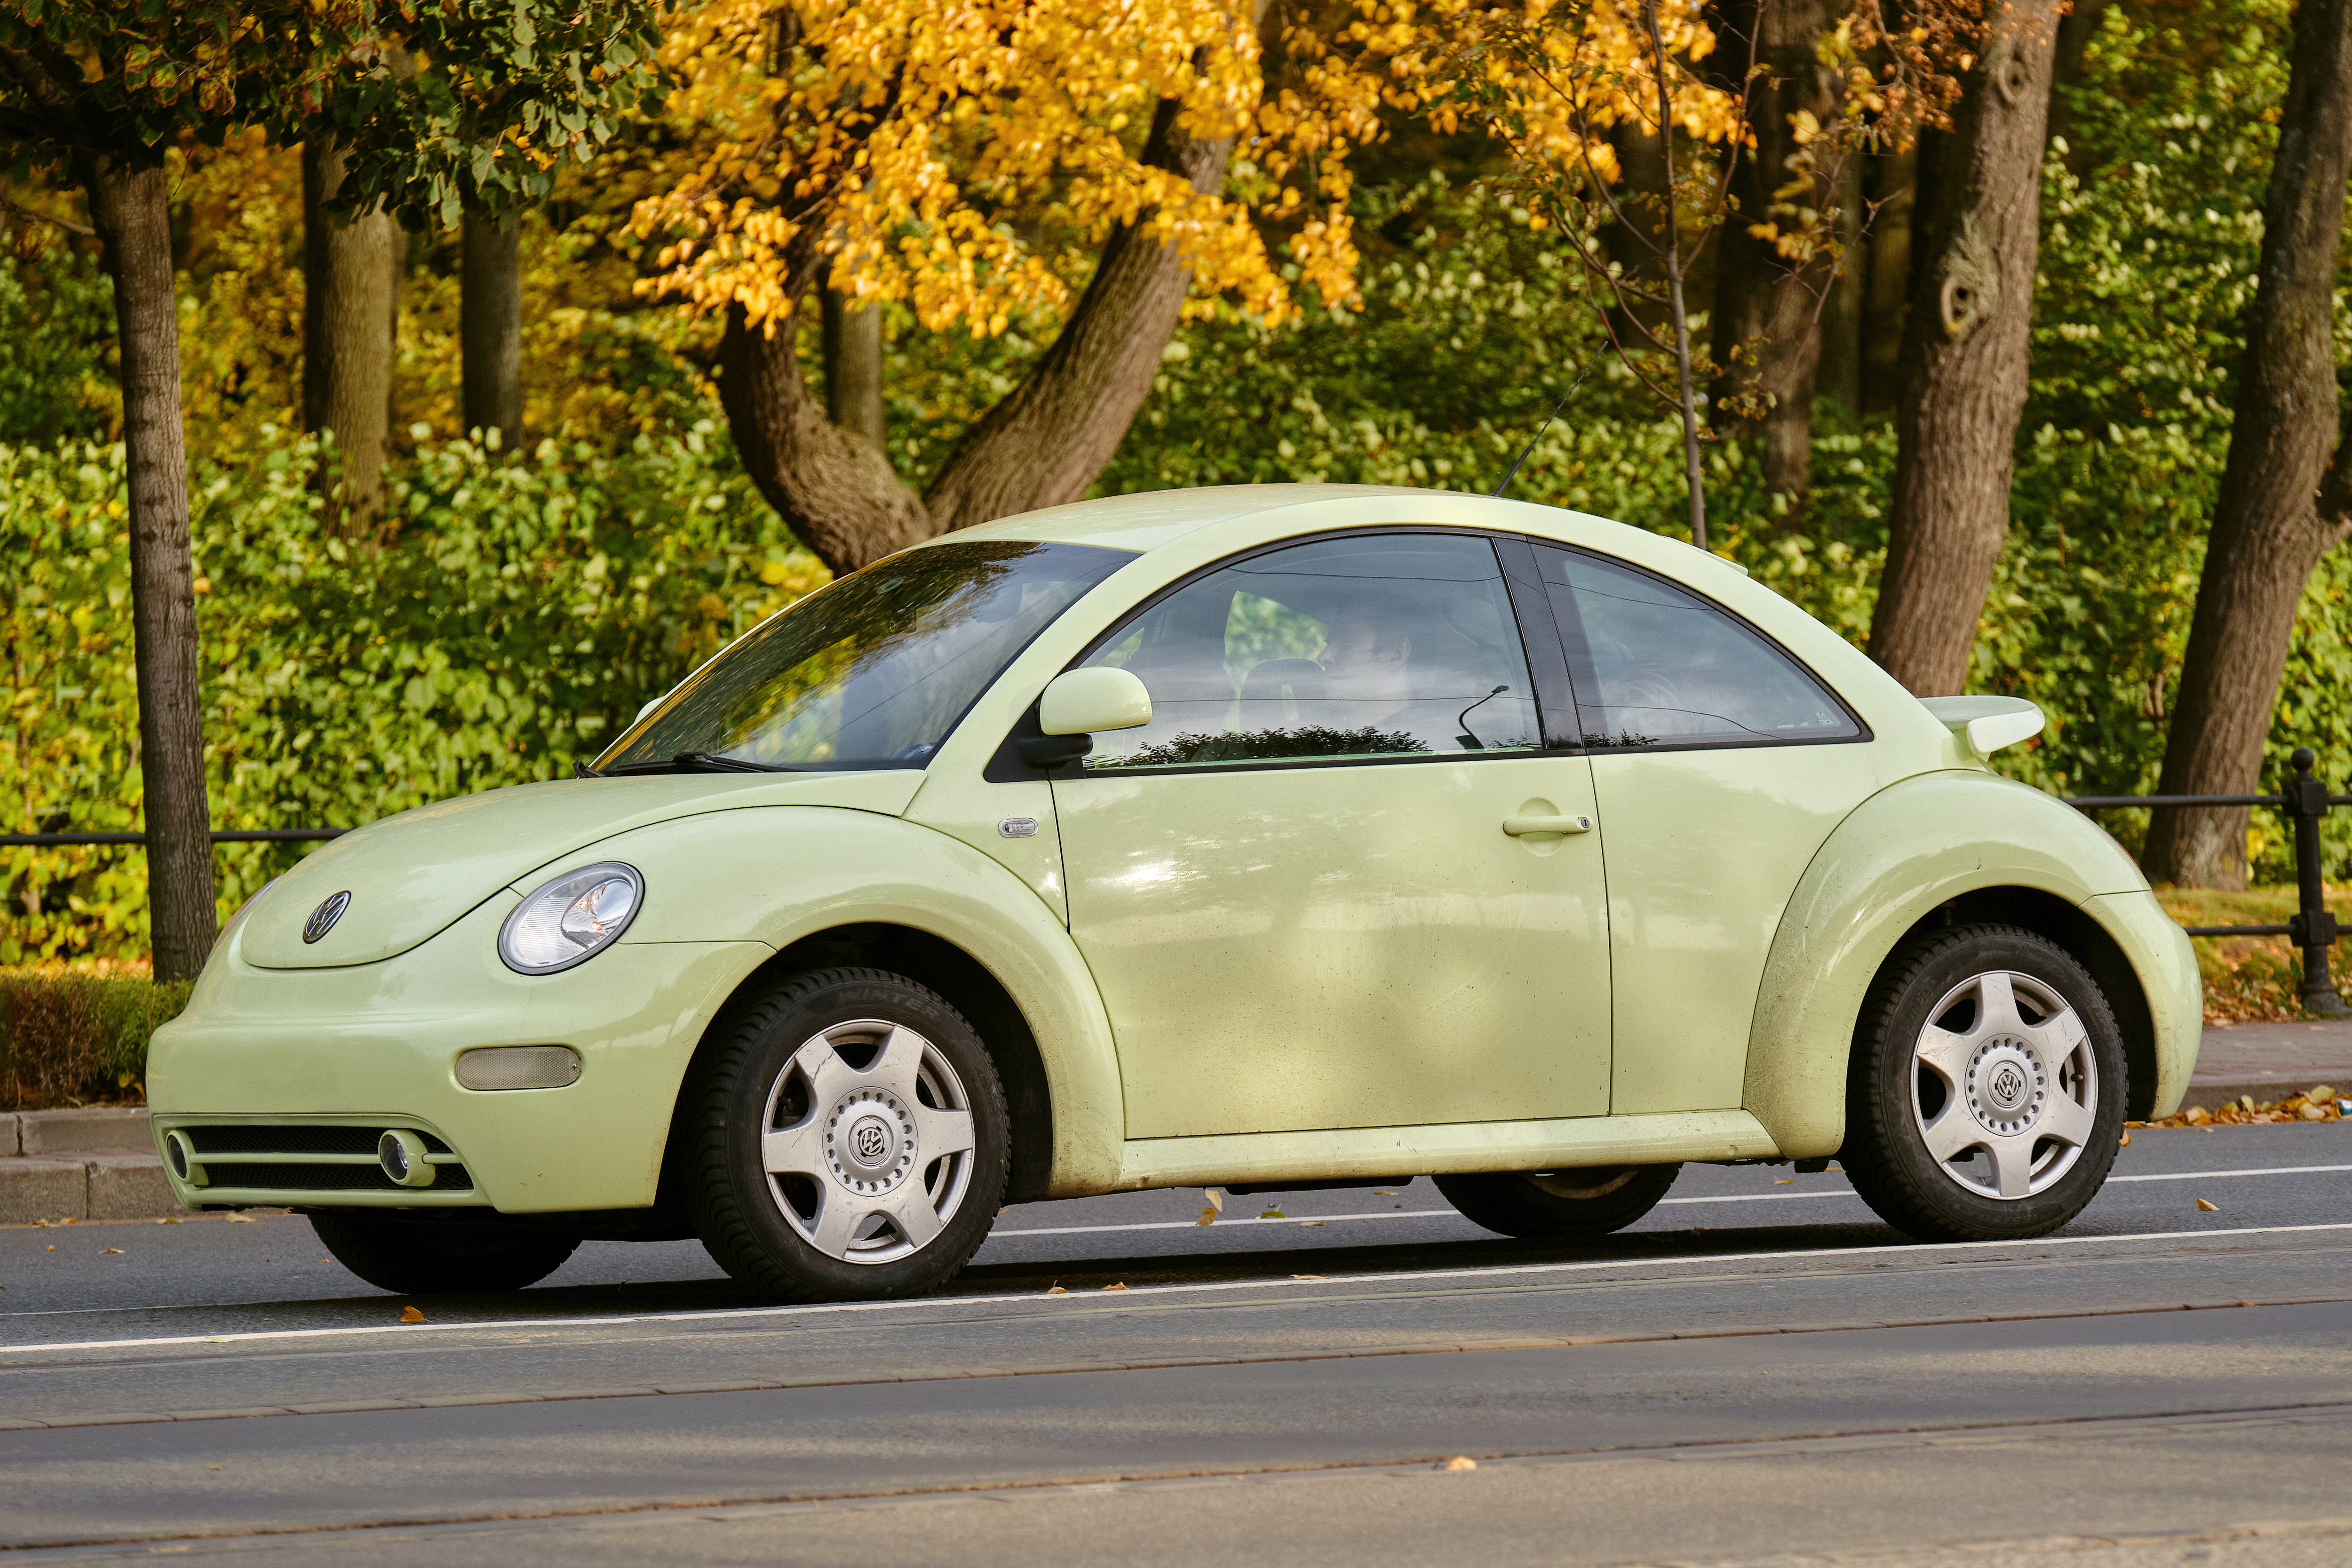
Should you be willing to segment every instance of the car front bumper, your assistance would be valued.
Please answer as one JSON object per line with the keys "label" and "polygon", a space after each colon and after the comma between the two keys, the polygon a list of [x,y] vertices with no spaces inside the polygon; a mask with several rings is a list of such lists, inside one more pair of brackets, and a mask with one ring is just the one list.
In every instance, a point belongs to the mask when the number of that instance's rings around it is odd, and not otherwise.
{"label": "car front bumper", "polygon": [[[772,952],[760,942],[619,943],[569,972],[532,978],[509,972],[495,954],[496,931],[518,897],[506,890],[420,946],[378,963],[306,970],[261,969],[242,962],[236,933],[201,978],[187,1011],[158,1032],[150,1051],[148,1086],[153,1129],[175,1194],[185,1206],[485,1207],[513,1214],[644,1208],[654,1202],[671,1113],[686,1068],[710,1019],[737,984]],[[569,1046],[583,1062],[578,1079],[562,1089],[468,1090],[454,1076],[457,1057],[478,1047]],[[435,1185],[398,1187],[374,1164],[374,1137],[397,1127],[416,1131],[435,1152]],[[197,1167],[183,1176],[165,1140],[178,1130],[198,1152]],[[205,1150],[236,1153],[215,1163]]]}

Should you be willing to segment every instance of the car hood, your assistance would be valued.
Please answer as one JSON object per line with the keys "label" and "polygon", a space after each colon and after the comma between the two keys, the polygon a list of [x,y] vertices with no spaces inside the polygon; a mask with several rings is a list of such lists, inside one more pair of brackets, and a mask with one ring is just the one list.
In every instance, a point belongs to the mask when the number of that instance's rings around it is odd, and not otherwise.
{"label": "car hood", "polygon": [[[504,888],[619,833],[670,819],[725,810],[807,804],[901,815],[924,777],[919,771],[890,771],[813,774],[668,774],[569,780],[511,787],[447,800],[378,821],[327,843],[271,886],[247,914],[238,945],[244,962],[263,968],[326,968],[374,963],[406,952],[442,931]],[[304,942],[304,924],[327,900],[348,891],[351,900],[327,933],[314,943]]]}

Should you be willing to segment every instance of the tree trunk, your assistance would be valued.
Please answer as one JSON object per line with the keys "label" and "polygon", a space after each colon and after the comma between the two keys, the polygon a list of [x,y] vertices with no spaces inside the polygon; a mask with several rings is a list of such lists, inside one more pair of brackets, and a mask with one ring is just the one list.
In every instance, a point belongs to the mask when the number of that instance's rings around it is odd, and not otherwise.
{"label": "tree trunk", "polygon": [[1918,154],[1916,149],[1870,157],[1865,163],[1865,197],[1872,207],[1862,272],[1860,355],[1860,411],[1865,415],[1893,412],[1899,401],[1905,320],[1912,279],[1912,258]]}
{"label": "tree trunk", "polygon": [[502,445],[511,447],[522,437],[522,416],[519,225],[510,217],[503,222],[468,214],[462,226],[460,323],[463,419],[468,431],[500,432]]}
{"label": "tree trunk", "polygon": [[1862,408],[1862,362],[1864,351],[1864,289],[1867,261],[1862,226],[1862,157],[1857,154],[1844,159],[1838,179],[1838,217],[1836,226],[1842,254],[1822,314],[1821,327],[1821,361],[1816,378],[1816,393],[1834,400],[1845,422],[1859,419]]}
{"label": "tree trunk", "polygon": [[2079,174],[2091,166],[2087,149],[2071,145],[2074,135],[2074,121],[2066,91],[2079,85],[2088,43],[2099,33],[2108,0],[2077,0],[2061,23],[2053,64],[2053,89],[2046,132],[2050,139],[2067,138],[2071,142],[2064,160]]}
{"label": "tree trunk", "polygon": [[374,533],[383,505],[382,474],[390,408],[394,310],[392,284],[395,250],[403,236],[397,222],[379,207],[339,222],[327,215],[324,205],[341,191],[345,156],[329,139],[313,137],[303,148],[305,223],[304,410],[306,426],[314,432],[331,432],[341,458],[340,527],[354,537]]}
{"label": "tree trunk", "polygon": [[[2334,289],[2352,166],[2352,0],[2301,0],[2295,13],[2290,81],[2264,211],[2265,227],[2256,298],[2250,313],[2229,454],[2215,511],[2159,784],[2161,794],[2254,794],[2299,603],[2319,557],[2352,534],[2352,479],[2340,461],[2342,438],[2332,337]],[[2236,889],[2246,886],[2245,808],[2156,812],[2142,860],[2154,880]]]}
{"label": "tree trunk", "polygon": [[129,479],[132,616],[154,978],[166,982],[192,979],[204,965],[217,930],[204,746],[174,287],[165,171],[159,158],[144,163],[104,153],[77,161],[114,281]]}
{"label": "tree trunk", "polygon": [[[1148,395],[1190,285],[1190,270],[1171,245],[1150,238],[1140,215],[1108,239],[1093,278],[1068,322],[1024,382],[975,423],[920,499],[899,482],[881,447],[836,426],[811,398],[797,355],[798,309],[822,265],[814,243],[799,244],[789,264],[796,309],[762,328],[748,326],[740,306],[730,310],[721,349],[720,394],[745,469],[801,540],[838,574],[943,531],[1079,499],[1115,452]],[[1176,127],[1176,105],[1162,101],[1144,150],[1145,161],[1181,174],[1201,192],[1220,187],[1232,142],[1196,142]]]}
{"label": "tree trunk", "polygon": [[[1601,232],[1602,249],[1630,289],[1639,289],[1639,297],[1621,297],[1610,308],[1612,327],[1626,348],[1646,347],[1667,329],[1669,317],[1664,264],[1664,235],[1657,215],[1658,194],[1664,187],[1664,144],[1637,119],[1621,120],[1609,134],[1621,172],[1614,196],[1622,213],[1622,220],[1608,223]],[[1723,289],[1734,284],[1718,270],[1717,310],[1721,311]]]}
{"label": "tree trunk", "polygon": [[[1762,423],[1762,470],[1767,491],[1797,494],[1808,487],[1811,405],[1822,347],[1817,324],[1833,267],[1826,247],[1794,266],[1769,241],[1748,234],[1749,226],[1769,222],[1776,192],[1801,176],[1789,163],[1800,153],[1790,118],[1805,111],[1825,125],[1834,118],[1839,83],[1815,58],[1829,16],[1824,0],[1749,0],[1727,9],[1727,53],[1744,61],[1752,31],[1754,62],[1761,69],[1748,85],[1748,123],[1756,144],[1736,161],[1731,179],[1738,209],[1722,229],[1715,326],[1716,405],[1738,409],[1743,394],[1769,405],[1748,413]],[[1837,203],[1836,183],[1816,171],[1806,205],[1826,213]]]}
{"label": "tree trunk", "polygon": [[1889,552],[1870,635],[1869,652],[1917,696],[1958,694],[1965,683],[1976,627],[2006,533],[2015,429],[2028,390],[2029,327],[2038,250],[2038,195],[2056,26],[2063,0],[2016,0],[1988,22],[1983,56],[1969,78],[1951,133],[1941,139],[1925,255],[1907,313],[1904,352],[1906,371],[1896,418],[1899,455],[1890,521]]}
{"label": "tree trunk", "polygon": [[823,356],[826,377],[829,411],[833,423],[882,447],[887,446],[883,393],[883,342],[880,309],[873,306],[853,310],[842,295],[826,288],[822,300]]}

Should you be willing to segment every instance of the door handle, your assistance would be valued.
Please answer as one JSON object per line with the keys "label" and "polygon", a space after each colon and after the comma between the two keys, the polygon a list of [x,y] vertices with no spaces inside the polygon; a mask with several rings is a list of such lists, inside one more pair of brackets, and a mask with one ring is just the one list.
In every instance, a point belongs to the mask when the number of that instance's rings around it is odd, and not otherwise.
{"label": "door handle", "polygon": [[1504,833],[1515,837],[1545,834],[1572,834],[1589,832],[1594,824],[1587,816],[1528,816],[1507,818],[1503,824]]}

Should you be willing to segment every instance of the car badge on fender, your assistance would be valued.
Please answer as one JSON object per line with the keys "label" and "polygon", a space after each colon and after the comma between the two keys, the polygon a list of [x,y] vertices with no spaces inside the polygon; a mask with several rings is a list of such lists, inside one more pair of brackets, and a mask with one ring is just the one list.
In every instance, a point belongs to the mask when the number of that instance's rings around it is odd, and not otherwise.
{"label": "car badge on fender", "polygon": [[303,927],[302,939],[307,945],[316,943],[330,932],[352,901],[352,894],[347,889],[332,894],[320,904],[309,916]]}

